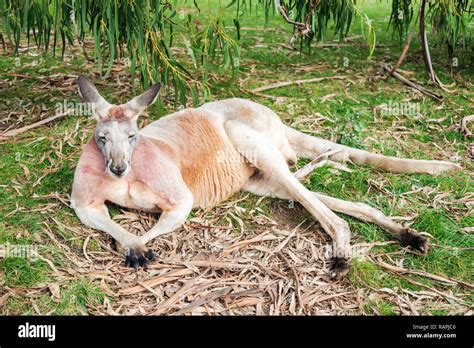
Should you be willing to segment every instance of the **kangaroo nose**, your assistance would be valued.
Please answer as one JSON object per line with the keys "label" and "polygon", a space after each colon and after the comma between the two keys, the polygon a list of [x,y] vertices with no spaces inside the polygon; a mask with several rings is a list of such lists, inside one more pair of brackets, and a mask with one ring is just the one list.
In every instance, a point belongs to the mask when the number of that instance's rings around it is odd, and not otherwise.
{"label": "kangaroo nose", "polygon": [[126,164],[121,164],[116,166],[114,165],[110,165],[109,167],[111,172],[117,176],[119,176],[119,177],[124,173],[127,168]]}

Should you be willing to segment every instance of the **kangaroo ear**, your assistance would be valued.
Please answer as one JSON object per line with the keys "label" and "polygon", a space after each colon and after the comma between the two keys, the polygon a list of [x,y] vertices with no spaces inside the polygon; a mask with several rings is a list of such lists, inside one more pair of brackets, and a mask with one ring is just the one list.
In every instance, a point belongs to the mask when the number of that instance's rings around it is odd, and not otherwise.
{"label": "kangaroo ear", "polygon": [[104,112],[110,105],[99,93],[96,88],[85,76],[79,75],[77,81],[79,88],[79,92],[83,99],[85,103],[89,103],[92,105],[93,113],[94,117],[98,120],[105,114]]}
{"label": "kangaroo ear", "polygon": [[139,116],[147,107],[155,102],[162,84],[158,83],[149,88],[144,92],[138,96],[134,98],[124,105],[129,109],[135,112],[135,117]]}

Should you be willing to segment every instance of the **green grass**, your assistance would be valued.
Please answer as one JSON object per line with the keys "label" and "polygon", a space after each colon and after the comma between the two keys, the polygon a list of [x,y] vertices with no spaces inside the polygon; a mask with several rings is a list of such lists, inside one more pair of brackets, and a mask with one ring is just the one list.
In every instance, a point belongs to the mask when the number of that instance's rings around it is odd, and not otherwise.
{"label": "green grass", "polygon": [[12,287],[20,286],[29,287],[33,286],[41,282],[48,281],[49,267],[45,262],[39,261],[30,261],[16,257],[9,257],[0,264],[0,271],[5,274],[4,285]]}
{"label": "green grass", "polygon": [[[43,294],[35,298],[35,302],[40,313],[44,315],[49,313],[57,315],[88,315],[88,306],[98,307],[102,304],[106,296],[104,292],[94,284],[89,281],[79,280],[62,286],[60,290],[60,299],[52,298],[51,293]],[[9,314],[21,313],[23,315],[38,315],[35,309],[18,297],[15,297],[9,300],[7,310]]]}
{"label": "green grass", "polygon": [[[313,129],[323,137],[334,137],[339,143],[398,156],[445,159],[456,154],[461,158],[462,171],[437,177],[426,175],[394,175],[378,172],[370,168],[350,166],[355,172],[336,172],[327,167],[318,169],[310,178],[307,188],[348,200],[365,202],[393,216],[414,216],[412,228],[431,234],[434,246],[427,257],[406,253],[392,258],[403,258],[403,266],[473,283],[473,250],[474,238],[461,229],[474,226],[474,214],[465,204],[455,201],[474,191],[473,165],[468,156],[469,141],[454,127],[464,115],[474,114],[473,70],[460,68],[452,73],[443,48],[433,47],[434,64],[441,79],[447,84],[457,82],[457,93],[446,96],[441,108],[438,102],[414,94],[396,80],[377,79],[357,84],[357,75],[366,77],[368,69],[376,76],[377,61],[395,62],[401,48],[391,46],[396,40],[385,30],[389,12],[387,7],[379,2],[367,1],[362,4],[370,18],[376,19],[378,41],[382,46],[377,48],[372,62],[367,60],[368,50],[363,45],[326,49],[313,49],[311,55],[307,53],[298,54],[277,46],[290,36],[291,30],[278,16],[270,18],[268,30],[247,30],[242,33],[240,73],[235,81],[223,76],[224,71],[217,69],[218,78],[211,84],[212,100],[236,96],[249,98],[271,107],[288,123],[318,112],[329,118]],[[57,239],[68,246],[81,257],[84,238],[51,223],[49,216],[72,226],[80,224],[71,209],[61,204],[54,206],[51,211],[30,211],[58,201],[37,197],[55,192],[64,195],[69,194],[74,172],[81,146],[91,134],[95,122],[87,117],[68,117],[35,129],[0,145],[0,243],[25,244],[39,244],[41,253],[58,267],[74,268],[65,251],[53,242],[44,230],[46,221]],[[64,61],[49,57],[32,57],[26,54],[20,56],[21,66],[15,67],[15,59],[3,52],[0,57],[0,76],[9,86],[0,93],[0,115],[12,114],[12,120],[21,116],[25,125],[42,118],[41,109],[50,115],[59,101],[80,102],[74,88],[57,88],[53,85],[45,85],[43,80],[54,74],[92,74],[80,54]],[[62,284],[59,300],[53,300],[49,294],[42,294],[35,300],[42,313],[67,314],[87,314],[92,307],[102,304],[106,296],[98,281],[79,279]],[[12,288],[27,289],[58,281],[47,262],[7,258],[0,262],[0,285]],[[346,286],[359,289],[400,287],[415,291],[423,289],[402,277],[384,270],[366,260],[355,260],[346,282]],[[336,74],[351,75],[356,84],[330,80],[319,83],[288,87],[267,91],[269,95],[287,97],[283,103],[245,93],[238,89],[241,78],[245,89],[251,89],[268,83]],[[381,228],[345,217],[349,222],[354,242],[371,242],[392,240]],[[423,120],[409,116],[377,115],[373,109],[387,102],[402,102],[408,100],[419,103]],[[140,88],[135,85],[132,91],[117,90],[114,85],[118,76],[113,73],[108,80],[98,79],[99,88],[112,102],[123,101]],[[417,81],[426,82],[424,69],[420,64],[420,50],[416,41],[402,68],[413,72]],[[395,304],[385,299],[365,302],[364,311],[368,314],[392,315],[398,313]],[[21,297],[11,297],[2,311],[11,314],[36,314]],[[149,112],[149,123],[174,109],[172,104],[163,102],[152,107]],[[296,67],[305,64],[326,64],[330,68],[309,72],[297,72]],[[242,27],[263,26],[263,19],[252,15],[241,19]],[[403,126],[409,131],[401,143],[389,133],[395,126]],[[439,283],[422,277],[407,275],[423,285],[445,289]],[[387,245],[371,250],[378,253],[400,251],[399,245]],[[229,27],[235,12],[220,8]],[[446,193],[447,204],[432,205],[436,196]],[[429,313],[436,315],[447,315],[448,311],[434,308]],[[266,201],[259,207],[271,215],[271,205]],[[92,240],[88,250],[98,251],[102,248]],[[256,199],[252,197],[241,206],[251,208]],[[72,135],[60,150],[58,140]],[[360,35],[360,28],[355,24],[350,35]],[[205,4],[201,8],[204,18],[210,14]],[[218,1],[211,1],[212,11],[217,11]],[[426,119],[442,119],[441,123],[427,123]],[[460,287],[452,287],[453,294],[464,292]],[[323,102],[321,98],[334,93],[335,97]],[[15,81],[13,74],[29,75]],[[344,56],[349,59],[349,67],[343,67]],[[376,190],[374,183],[380,184],[384,191]],[[300,129],[308,130],[306,125],[298,125]],[[126,72],[120,78],[129,79]],[[345,89],[352,99],[346,97]]]}
{"label": "green grass", "polygon": [[364,309],[367,314],[377,314],[389,316],[397,315],[397,313],[394,309],[395,305],[390,302],[388,302],[383,300],[380,300],[376,301],[370,301],[365,304]]}

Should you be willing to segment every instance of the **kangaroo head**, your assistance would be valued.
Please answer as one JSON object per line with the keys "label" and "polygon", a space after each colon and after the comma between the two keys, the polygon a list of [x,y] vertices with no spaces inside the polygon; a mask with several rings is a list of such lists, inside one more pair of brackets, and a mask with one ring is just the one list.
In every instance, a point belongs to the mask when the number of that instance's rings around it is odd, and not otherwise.
{"label": "kangaroo head", "polygon": [[137,124],[138,116],[150,105],[155,101],[161,86],[159,83],[151,86],[148,90],[124,104],[118,105],[114,105],[107,102],[99,93],[94,85],[83,76],[79,76],[77,80],[80,93],[84,101],[92,106],[92,113],[97,122],[94,138],[104,157],[107,173],[113,177],[124,177],[130,171],[132,155],[138,143],[139,135]]}

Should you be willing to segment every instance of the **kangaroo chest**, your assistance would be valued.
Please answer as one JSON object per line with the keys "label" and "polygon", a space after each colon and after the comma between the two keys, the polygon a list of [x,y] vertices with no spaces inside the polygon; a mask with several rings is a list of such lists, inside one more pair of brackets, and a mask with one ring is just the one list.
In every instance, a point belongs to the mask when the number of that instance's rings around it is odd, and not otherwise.
{"label": "kangaroo chest", "polygon": [[161,198],[149,189],[146,185],[139,181],[127,180],[118,180],[107,186],[106,199],[109,201],[121,206],[139,210],[152,211],[160,211],[159,202]]}
{"label": "kangaroo chest", "polygon": [[186,188],[176,164],[161,152],[147,139],[141,139],[132,157],[130,174],[118,180],[109,179],[106,188],[106,199],[119,205],[135,209],[151,211],[170,210],[183,199]]}

